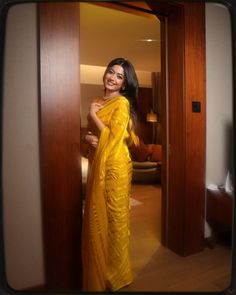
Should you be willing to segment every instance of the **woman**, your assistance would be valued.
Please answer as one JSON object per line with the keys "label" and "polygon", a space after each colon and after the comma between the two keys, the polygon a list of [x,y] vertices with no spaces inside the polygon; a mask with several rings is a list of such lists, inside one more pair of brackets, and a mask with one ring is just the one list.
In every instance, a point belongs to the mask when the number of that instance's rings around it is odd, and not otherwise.
{"label": "woman", "polygon": [[129,256],[129,202],[131,185],[132,169],[132,164],[129,153],[128,147],[130,143],[138,144],[138,139],[134,133],[133,126],[134,110],[136,106],[136,101],[138,89],[138,80],[134,69],[132,65],[128,60],[121,58],[116,58],[109,63],[103,77],[105,93],[104,97],[94,100],[91,104],[88,119],[88,132],[84,139],[93,149],[89,156],[90,167],[89,171],[83,223],[82,248],[83,270],[83,291],[115,291],[131,283],[133,279]]}

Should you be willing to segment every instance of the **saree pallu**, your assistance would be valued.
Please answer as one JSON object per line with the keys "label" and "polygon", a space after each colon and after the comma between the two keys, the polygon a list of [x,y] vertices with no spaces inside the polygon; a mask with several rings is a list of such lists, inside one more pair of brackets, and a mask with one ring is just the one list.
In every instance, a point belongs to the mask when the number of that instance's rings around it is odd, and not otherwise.
{"label": "saree pallu", "polygon": [[101,110],[97,113],[99,117],[105,125],[99,136],[99,142],[94,154],[88,178],[87,187],[87,191],[83,221],[82,238],[83,283],[83,291],[104,291],[108,290],[115,291],[129,284],[133,281],[133,277],[129,254],[129,241],[130,237],[129,226],[129,217],[130,207],[129,203],[131,186],[132,169],[132,165],[127,144],[128,139],[133,136],[134,141],[135,135],[129,132],[130,116],[129,102],[125,97],[119,96],[107,102]]}

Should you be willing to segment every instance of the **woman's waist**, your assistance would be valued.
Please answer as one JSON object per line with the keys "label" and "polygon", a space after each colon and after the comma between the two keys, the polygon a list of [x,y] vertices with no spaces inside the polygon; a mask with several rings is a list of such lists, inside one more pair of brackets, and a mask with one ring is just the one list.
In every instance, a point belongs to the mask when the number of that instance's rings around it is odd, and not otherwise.
{"label": "woman's waist", "polygon": [[130,154],[127,146],[122,146],[110,151],[108,157],[107,156],[107,161],[116,161],[120,162],[124,161],[127,162],[131,161]]}

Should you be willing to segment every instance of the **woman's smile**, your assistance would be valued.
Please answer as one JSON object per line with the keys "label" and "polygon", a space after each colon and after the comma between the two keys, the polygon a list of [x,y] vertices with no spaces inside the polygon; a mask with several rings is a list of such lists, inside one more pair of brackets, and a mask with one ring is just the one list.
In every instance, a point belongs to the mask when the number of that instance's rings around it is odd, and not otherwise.
{"label": "woman's smile", "polygon": [[119,92],[122,87],[124,83],[124,71],[122,67],[118,65],[114,65],[114,66],[108,69],[105,75],[104,80],[104,85],[107,91],[110,92]]}
{"label": "woman's smile", "polygon": [[115,85],[117,83],[113,82],[115,81],[109,80],[107,81],[109,85]]}

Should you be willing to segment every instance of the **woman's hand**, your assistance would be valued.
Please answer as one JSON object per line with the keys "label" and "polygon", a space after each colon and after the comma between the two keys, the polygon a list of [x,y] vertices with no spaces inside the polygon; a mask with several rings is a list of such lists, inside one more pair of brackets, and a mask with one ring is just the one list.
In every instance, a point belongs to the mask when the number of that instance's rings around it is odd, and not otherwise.
{"label": "woman's hand", "polygon": [[97,102],[92,102],[90,106],[89,115],[90,117],[93,121],[97,127],[99,131],[100,130],[101,131],[105,126],[98,116],[97,115],[96,113],[103,108],[103,105]]}
{"label": "woman's hand", "polygon": [[98,144],[98,137],[94,135],[90,134],[86,134],[84,138],[87,143],[93,147],[96,148]]}
{"label": "woman's hand", "polygon": [[90,110],[89,113],[91,117],[95,117],[93,116],[97,114],[96,113],[103,107],[100,103],[94,102],[92,102],[90,106]]}

